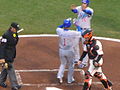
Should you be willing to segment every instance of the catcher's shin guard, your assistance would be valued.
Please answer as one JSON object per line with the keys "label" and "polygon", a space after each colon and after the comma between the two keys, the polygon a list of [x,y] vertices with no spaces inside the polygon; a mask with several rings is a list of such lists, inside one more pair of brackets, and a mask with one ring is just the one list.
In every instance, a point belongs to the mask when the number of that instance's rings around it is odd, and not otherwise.
{"label": "catcher's shin guard", "polygon": [[91,89],[92,77],[89,72],[86,72],[85,74],[85,78],[84,83],[83,90],[90,90]]}
{"label": "catcher's shin guard", "polygon": [[113,86],[112,82],[109,80],[107,80],[109,87]]}
{"label": "catcher's shin guard", "polygon": [[112,82],[106,79],[105,79],[101,80],[101,81],[103,85],[106,89],[110,89],[112,86]]}
{"label": "catcher's shin guard", "polygon": [[90,86],[88,82],[84,82],[84,85],[82,90],[91,90],[91,84]]}

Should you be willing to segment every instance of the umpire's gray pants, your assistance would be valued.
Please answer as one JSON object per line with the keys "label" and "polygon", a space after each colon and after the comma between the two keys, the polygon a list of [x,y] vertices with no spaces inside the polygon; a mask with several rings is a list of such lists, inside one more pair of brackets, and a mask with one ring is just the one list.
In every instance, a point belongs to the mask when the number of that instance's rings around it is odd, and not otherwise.
{"label": "umpire's gray pants", "polygon": [[18,85],[16,76],[14,68],[14,66],[11,62],[10,65],[11,63],[11,68],[5,69],[4,67],[2,70],[0,76],[0,83],[4,83],[6,81],[7,77],[7,74],[10,80],[11,86],[12,87],[14,87]]}

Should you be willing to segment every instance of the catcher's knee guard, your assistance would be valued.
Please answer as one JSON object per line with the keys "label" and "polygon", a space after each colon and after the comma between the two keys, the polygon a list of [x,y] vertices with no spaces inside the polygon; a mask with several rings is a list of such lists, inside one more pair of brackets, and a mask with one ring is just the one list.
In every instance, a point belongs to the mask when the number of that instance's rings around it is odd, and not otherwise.
{"label": "catcher's knee guard", "polygon": [[84,83],[83,90],[90,90],[91,87],[92,77],[89,72],[86,72],[85,74],[85,78]]}
{"label": "catcher's knee guard", "polygon": [[97,72],[93,75],[99,79],[103,78],[102,77],[102,72]]}

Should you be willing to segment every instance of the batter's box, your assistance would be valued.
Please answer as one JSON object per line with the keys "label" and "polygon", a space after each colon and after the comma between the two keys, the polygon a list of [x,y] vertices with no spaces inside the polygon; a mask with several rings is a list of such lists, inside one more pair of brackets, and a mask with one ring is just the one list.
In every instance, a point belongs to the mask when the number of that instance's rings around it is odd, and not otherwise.
{"label": "batter's box", "polygon": [[[51,69],[53,70],[49,69],[43,69],[39,70],[16,70],[17,80],[18,78],[18,83],[26,86],[40,86],[38,87],[43,86],[58,86],[59,84],[57,81],[56,76],[57,78],[56,74],[57,76],[58,69]],[[67,86],[70,85],[68,86],[73,85],[83,85],[83,75],[82,75],[83,73],[82,71],[83,70],[77,69],[75,69],[75,78],[76,82],[72,84],[68,84],[66,83],[67,81],[67,77],[66,79],[67,75],[67,72],[65,72],[65,76],[63,85]],[[96,82],[94,83],[99,84],[100,84],[102,83]],[[64,71],[68,71],[67,69]],[[81,73],[82,72],[82,73],[81,75],[80,71]]]}

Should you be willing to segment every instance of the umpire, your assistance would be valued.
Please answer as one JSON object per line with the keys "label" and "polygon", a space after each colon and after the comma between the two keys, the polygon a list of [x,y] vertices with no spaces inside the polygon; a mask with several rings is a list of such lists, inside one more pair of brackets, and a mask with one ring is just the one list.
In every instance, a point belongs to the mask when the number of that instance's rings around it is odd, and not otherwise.
{"label": "umpire", "polygon": [[13,22],[8,30],[3,34],[1,39],[0,40],[0,61],[4,63],[2,69],[0,76],[0,86],[4,88],[7,88],[7,84],[5,82],[7,78],[8,75],[9,77],[9,78],[11,85],[11,89],[13,90],[17,90],[21,88],[21,85],[18,85],[16,76],[13,64],[14,60],[14,59],[16,56],[16,46],[18,42],[18,40],[19,40],[17,31],[20,30],[19,24],[18,24],[14,22]]}

